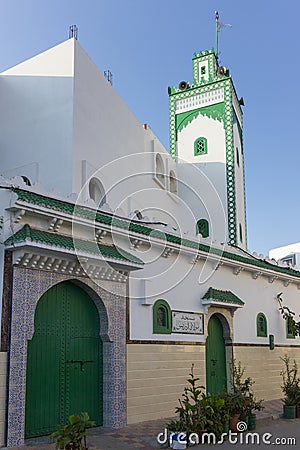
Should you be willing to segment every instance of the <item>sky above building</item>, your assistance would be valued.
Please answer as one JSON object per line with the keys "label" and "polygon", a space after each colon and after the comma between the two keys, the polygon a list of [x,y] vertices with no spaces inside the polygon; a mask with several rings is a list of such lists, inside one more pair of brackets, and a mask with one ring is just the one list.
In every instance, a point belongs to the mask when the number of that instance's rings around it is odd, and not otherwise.
{"label": "sky above building", "polygon": [[248,246],[250,250],[267,255],[268,249],[300,241],[300,218],[299,195],[300,188],[299,107],[299,89],[296,82],[300,71],[299,55],[300,51],[299,26],[300,1],[296,0],[277,2],[270,0],[192,0],[185,2],[178,0],[50,0],[0,0],[1,12],[0,43],[0,72],[54,46],[68,38],[70,25],[76,24],[78,28],[78,40],[102,72],[110,69],[113,76],[113,86],[142,123],[147,123],[167,149],[169,148],[169,117],[167,87],[171,85],[177,86],[181,80],[192,81],[192,61],[193,53],[216,47],[215,10],[219,10],[220,22],[231,26],[221,28],[219,35],[219,62],[230,69],[238,95],[244,97],[244,142],[248,236]]}

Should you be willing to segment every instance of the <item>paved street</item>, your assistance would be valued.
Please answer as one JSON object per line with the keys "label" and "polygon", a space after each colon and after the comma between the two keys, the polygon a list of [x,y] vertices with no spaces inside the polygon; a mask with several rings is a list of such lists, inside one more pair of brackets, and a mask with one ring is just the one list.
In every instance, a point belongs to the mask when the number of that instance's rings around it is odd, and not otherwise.
{"label": "paved street", "polygon": [[[280,418],[282,411],[282,404],[281,400],[273,400],[275,401],[265,402],[265,409],[257,414],[257,427],[255,431],[255,435],[239,434],[238,438],[233,434],[230,440],[225,441],[222,445],[215,444],[223,449],[252,447],[266,448],[272,445],[296,448],[300,448],[300,419],[287,420]],[[157,443],[157,434],[164,431],[165,420],[156,420],[132,425],[116,430],[110,430],[102,428],[89,430],[89,435],[88,440],[89,450],[151,450],[165,447]],[[49,444],[49,437],[44,437],[26,441],[26,445],[19,447],[14,447],[14,450],[54,450],[55,444]],[[193,446],[194,449],[211,449],[212,445],[204,444]],[[286,439],[293,438],[292,442]]]}
{"label": "paved street", "polygon": [[[246,433],[239,434],[239,436],[234,435],[231,440],[231,443],[229,440],[223,443],[221,446],[217,444],[216,446],[225,449],[257,448],[261,449],[268,448],[270,449],[270,445],[288,448],[300,448],[300,419],[294,419],[290,420],[282,419],[277,419],[264,424],[258,424],[255,432],[251,432],[251,435]],[[209,449],[213,446],[206,444],[204,445],[198,445],[193,448]]]}

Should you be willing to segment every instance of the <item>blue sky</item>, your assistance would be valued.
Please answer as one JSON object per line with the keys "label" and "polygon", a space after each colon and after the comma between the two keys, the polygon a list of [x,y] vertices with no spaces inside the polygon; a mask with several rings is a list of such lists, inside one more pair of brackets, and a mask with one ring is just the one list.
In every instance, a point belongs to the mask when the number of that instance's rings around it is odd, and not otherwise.
{"label": "blue sky", "polygon": [[220,22],[233,24],[231,28],[222,28],[220,35],[220,63],[230,69],[238,95],[244,97],[244,137],[248,231],[248,246],[250,250],[266,254],[270,248],[300,241],[300,216],[299,193],[300,189],[299,100],[299,89],[297,79],[300,74],[300,57],[299,22],[300,4],[299,0],[287,0],[281,3],[270,0],[253,0],[249,1],[233,0],[191,0],[187,2],[180,0],[50,0],[0,0],[1,12],[0,41],[0,72],[53,46],[68,38],[69,25],[75,24],[79,27],[78,40],[102,71],[109,69],[113,74],[113,84],[115,88],[142,123],[148,123],[164,145],[168,148],[168,85],[177,85],[180,80],[192,81],[192,53],[215,47],[215,31],[214,10],[219,10]]}

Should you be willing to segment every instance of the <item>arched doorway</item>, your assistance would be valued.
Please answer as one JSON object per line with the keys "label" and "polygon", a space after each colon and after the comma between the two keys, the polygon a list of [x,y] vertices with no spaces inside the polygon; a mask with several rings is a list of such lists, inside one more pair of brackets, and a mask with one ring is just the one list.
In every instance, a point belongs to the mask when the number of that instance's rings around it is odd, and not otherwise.
{"label": "arched doorway", "polygon": [[227,391],[226,359],[225,342],[223,332],[223,326],[220,320],[216,314],[213,314],[210,318],[208,324],[208,335],[206,341],[206,392],[212,394],[221,393],[223,389]]}
{"label": "arched doorway", "polygon": [[98,311],[93,301],[83,289],[69,281],[64,281],[50,288],[40,299],[35,310],[33,338],[28,343],[26,385],[25,437],[30,437],[48,434],[55,430],[58,423],[65,423],[69,415],[87,411],[92,419],[96,421],[97,425],[102,425],[102,342],[100,338],[100,321]]}

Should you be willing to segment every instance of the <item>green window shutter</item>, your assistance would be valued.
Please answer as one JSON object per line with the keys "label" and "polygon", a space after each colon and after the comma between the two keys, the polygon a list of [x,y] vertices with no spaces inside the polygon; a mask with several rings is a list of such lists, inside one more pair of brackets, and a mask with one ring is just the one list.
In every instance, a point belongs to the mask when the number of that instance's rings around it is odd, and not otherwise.
{"label": "green window shutter", "polygon": [[205,238],[209,236],[209,224],[207,220],[205,219],[201,219],[197,221],[196,230],[196,234],[201,234],[203,238]]}
{"label": "green window shutter", "polygon": [[264,314],[263,313],[259,313],[257,316],[256,325],[257,323],[257,336],[260,337],[267,337],[267,320]]}
{"label": "green window shutter", "polygon": [[161,299],[157,300],[153,306],[153,333],[156,334],[171,334],[171,310],[169,305],[165,300]]}
{"label": "green window shutter", "polygon": [[294,324],[294,321],[292,317],[287,317],[286,322],[286,337],[289,338],[294,339],[295,337],[295,333],[293,328]]}
{"label": "green window shutter", "polygon": [[194,156],[196,156],[203,155],[208,153],[207,144],[207,139],[204,137],[200,137],[196,139],[194,143]]}

